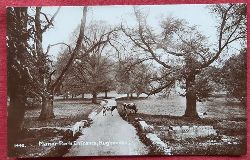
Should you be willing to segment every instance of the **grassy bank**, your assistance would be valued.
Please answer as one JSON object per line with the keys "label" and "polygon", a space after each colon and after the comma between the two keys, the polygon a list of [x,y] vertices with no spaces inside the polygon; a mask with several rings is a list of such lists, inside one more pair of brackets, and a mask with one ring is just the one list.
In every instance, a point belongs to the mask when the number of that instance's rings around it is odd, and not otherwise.
{"label": "grassy bank", "polygon": [[50,143],[62,141],[74,141],[79,137],[79,133],[72,137],[70,131],[71,127],[77,122],[82,120],[86,120],[91,121],[88,117],[90,113],[95,109],[98,113],[101,109],[99,105],[93,104],[89,101],[77,100],[56,100],[54,103],[54,110],[55,118],[47,121],[39,121],[38,119],[40,112],[41,108],[34,108],[26,111],[24,119],[23,127],[24,129],[21,134],[17,142],[24,145],[27,146],[23,148],[15,147],[13,151],[14,156],[23,157],[32,157],[47,156],[51,157],[56,156],[63,156],[67,151],[70,147],[70,145],[57,147],[53,146],[46,146],[38,145],[42,143],[40,142]]}
{"label": "grassy bank", "polygon": [[[245,107],[240,105],[239,103],[225,101],[221,98],[205,103],[198,103],[198,111],[205,111],[209,114],[205,118],[194,120],[182,117],[185,110],[185,106],[182,100],[179,97],[175,99],[155,99],[135,100],[129,101],[136,103],[139,113],[126,115],[121,106],[118,110],[123,119],[132,124],[136,129],[141,140],[145,145],[150,146],[151,150],[150,154],[160,154],[153,144],[147,140],[146,135],[140,128],[137,121],[139,119],[154,127],[153,133],[157,135],[162,141],[172,148],[172,154],[177,155],[241,155],[246,153],[246,126]],[[168,136],[169,126],[212,126],[216,131],[217,135],[201,137],[192,138],[174,139]]]}

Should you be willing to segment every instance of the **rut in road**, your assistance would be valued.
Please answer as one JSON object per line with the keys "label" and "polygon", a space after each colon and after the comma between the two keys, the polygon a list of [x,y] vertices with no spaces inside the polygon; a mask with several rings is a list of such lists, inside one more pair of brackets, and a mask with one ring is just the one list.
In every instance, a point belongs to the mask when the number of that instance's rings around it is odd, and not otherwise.
{"label": "rut in road", "polygon": [[83,134],[76,141],[77,145],[73,145],[69,151],[65,156],[87,156],[110,155],[147,155],[148,151],[147,147],[140,141],[138,136],[136,135],[136,131],[134,127],[126,121],[121,118],[116,109],[113,112],[113,117],[108,111],[106,116],[103,116],[101,112],[94,117],[92,125],[90,127],[83,130]]}

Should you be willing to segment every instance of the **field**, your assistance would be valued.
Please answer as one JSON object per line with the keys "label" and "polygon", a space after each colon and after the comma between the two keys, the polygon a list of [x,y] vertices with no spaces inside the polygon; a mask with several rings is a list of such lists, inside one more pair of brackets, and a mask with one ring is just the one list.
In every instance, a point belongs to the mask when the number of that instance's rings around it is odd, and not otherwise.
{"label": "field", "polygon": [[[23,126],[27,130],[24,130],[20,138],[19,143],[25,144],[28,149],[24,148],[15,148],[14,152],[20,157],[28,157],[51,156],[62,156],[67,150],[51,152],[52,148],[51,146],[45,147],[38,145],[39,141],[43,141],[48,142],[58,141],[65,136],[65,131],[73,126],[77,122],[81,120],[89,120],[88,116],[93,110],[100,111],[101,108],[97,105],[93,104],[89,101],[75,100],[66,100],[58,99],[54,101],[54,110],[55,118],[51,120],[47,121],[39,121],[38,119],[41,108],[37,107],[26,111]],[[78,137],[74,137],[75,139]]]}
{"label": "field", "polygon": [[90,101],[74,100],[67,100],[69,101],[63,100],[59,100],[59,99],[54,102],[54,110],[55,118],[49,121],[38,121],[37,119],[39,116],[40,112],[40,108],[33,109],[26,111],[25,118],[24,122],[25,128],[31,128],[34,126],[38,127],[36,128],[43,127],[58,127],[56,126],[65,127],[69,127],[73,125],[76,122],[83,119],[87,119],[88,114],[98,105],[93,104],[92,105]]}
{"label": "field", "polygon": [[[139,129],[138,122],[138,117],[154,128],[151,132],[157,135],[172,151],[172,155],[236,155],[245,154],[246,150],[246,107],[235,101],[227,101],[224,97],[215,98],[209,101],[202,103],[198,102],[197,107],[198,112],[202,113],[207,112],[206,116],[198,120],[194,120],[182,117],[185,111],[185,98],[182,97],[172,96],[168,98],[162,98],[150,97],[146,99],[142,96],[138,99],[127,100],[126,95],[122,95],[111,93],[107,95],[118,97],[118,111],[121,117],[130,123],[136,128],[138,136],[143,143],[150,148],[149,155],[163,154],[154,147],[153,147],[152,143],[145,139],[146,132]],[[28,148],[16,148],[15,151],[19,157],[61,156],[68,152],[69,146],[66,148],[58,148],[62,150],[57,150],[52,147],[43,147],[38,145],[39,141],[44,141],[51,142],[58,141],[64,137],[67,130],[73,126],[77,122],[81,120],[87,120],[91,123],[89,116],[93,111],[99,113],[102,108],[97,104],[92,104],[90,100],[91,96],[87,95],[85,100],[81,100],[79,96],[74,99],[63,100],[62,97],[57,97],[54,103],[54,110],[55,118],[48,121],[38,121],[38,119],[41,108],[37,107],[26,111],[23,125],[26,129],[22,134],[19,143],[25,144]],[[212,127],[216,134],[214,135],[196,135],[192,132],[169,134],[169,126],[183,126],[191,128],[195,126],[202,127]],[[122,105],[123,102],[134,102],[138,109],[137,114],[133,113],[125,114]],[[100,101],[103,95],[102,94],[98,96]],[[74,141],[79,137],[74,137]]]}
{"label": "field", "polygon": [[[179,97],[161,98],[149,98],[144,100],[136,101],[134,102],[137,104],[138,108],[138,113],[157,115],[166,115],[177,116],[181,116],[184,114],[185,110],[185,97],[181,97],[177,96]],[[239,103],[226,101],[226,99],[224,98],[214,98],[213,100],[205,102],[198,102],[197,105],[197,111],[201,113],[207,112],[207,118],[225,119],[242,118],[246,117],[245,107],[243,106]]]}
{"label": "field", "polygon": [[[121,108],[119,110],[120,115],[126,120],[133,124],[137,128],[138,132],[143,132],[138,128],[138,124],[135,123],[138,118],[143,120],[154,128],[153,132],[172,149],[172,154],[177,155],[191,154],[198,155],[237,155],[246,153],[246,107],[237,102],[227,101],[224,97],[214,98],[210,101],[204,102],[198,102],[197,107],[198,112],[202,113],[206,112],[207,115],[198,120],[194,120],[181,117],[185,111],[185,97],[171,97],[169,98],[150,98],[142,100],[137,100],[131,101],[137,105],[138,111],[137,115],[132,113],[126,116]],[[182,133],[181,135],[170,136],[169,126],[183,126],[191,128],[194,126],[212,128],[216,133],[215,135],[203,136],[197,135],[193,132]],[[150,145],[145,139],[145,134],[139,133],[142,141],[148,145]],[[158,154],[154,151],[151,151],[151,154]]]}

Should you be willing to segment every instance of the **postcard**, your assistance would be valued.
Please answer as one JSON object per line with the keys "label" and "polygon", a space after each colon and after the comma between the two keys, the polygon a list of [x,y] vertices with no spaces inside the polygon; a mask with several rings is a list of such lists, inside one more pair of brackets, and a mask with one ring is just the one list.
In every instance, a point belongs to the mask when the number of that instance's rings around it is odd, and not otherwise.
{"label": "postcard", "polygon": [[7,33],[6,37],[7,55],[7,95],[8,125],[8,156],[21,158],[42,157],[108,156],[175,155],[225,155],[230,156],[246,154],[246,61],[247,51],[246,34],[247,30],[246,11],[247,5],[243,3],[217,4],[132,5],[74,6],[47,6],[7,7]]}

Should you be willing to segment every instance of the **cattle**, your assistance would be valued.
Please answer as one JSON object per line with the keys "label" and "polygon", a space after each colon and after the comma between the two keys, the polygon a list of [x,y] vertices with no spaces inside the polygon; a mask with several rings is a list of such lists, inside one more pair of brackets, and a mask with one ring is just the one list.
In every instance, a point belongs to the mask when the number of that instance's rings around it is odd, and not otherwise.
{"label": "cattle", "polygon": [[137,113],[138,110],[135,104],[133,103],[123,103],[124,111],[131,110],[135,112],[133,113]]}
{"label": "cattle", "polygon": [[203,112],[203,113],[198,112],[198,116],[201,118],[205,118],[207,116],[207,112]]}
{"label": "cattle", "polygon": [[101,103],[100,103],[103,109],[103,116],[106,116],[106,111],[110,111],[112,116],[113,116],[112,112],[116,109],[117,109],[117,102],[113,99],[109,100],[102,100]]}
{"label": "cattle", "polygon": [[111,115],[113,116],[112,112],[113,112],[114,109],[117,109],[117,106],[106,106],[104,110],[103,111],[103,115],[106,115],[106,111],[111,111]]}

